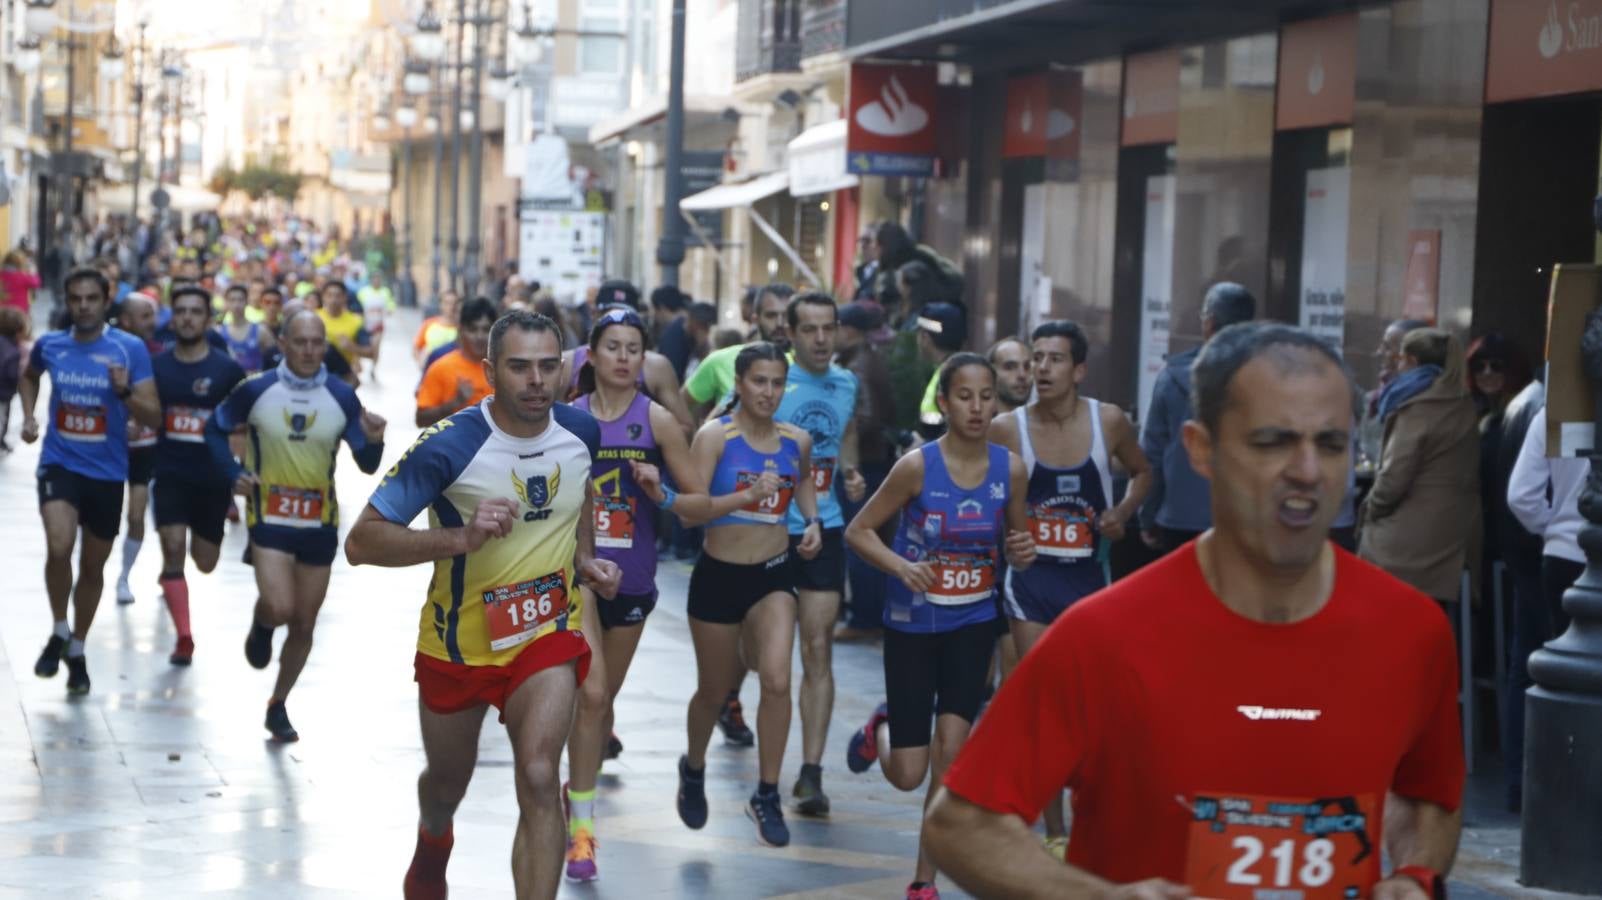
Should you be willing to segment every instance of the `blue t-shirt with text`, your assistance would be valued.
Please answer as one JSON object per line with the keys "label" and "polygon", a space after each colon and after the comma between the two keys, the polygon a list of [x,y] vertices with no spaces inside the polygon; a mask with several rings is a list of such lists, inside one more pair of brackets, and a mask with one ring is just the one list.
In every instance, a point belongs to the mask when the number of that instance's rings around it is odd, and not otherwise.
{"label": "blue t-shirt with text", "polygon": [[122,366],[128,371],[130,388],[152,378],[151,359],[143,341],[131,334],[109,326],[93,341],[79,341],[71,330],[52,332],[41,337],[30,352],[29,369],[50,376],[51,390],[47,423],[39,467],[57,465],[86,478],[108,481],[126,481],[128,474],[127,407],[111,388],[109,366]]}

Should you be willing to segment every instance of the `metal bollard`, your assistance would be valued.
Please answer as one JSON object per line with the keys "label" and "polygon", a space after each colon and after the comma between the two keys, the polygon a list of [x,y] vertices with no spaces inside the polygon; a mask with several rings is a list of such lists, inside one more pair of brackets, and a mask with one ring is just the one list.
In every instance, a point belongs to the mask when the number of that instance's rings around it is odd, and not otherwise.
{"label": "metal bollard", "polygon": [[[1588,563],[1583,575],[1564,595],[1563,604],[1572,621],[1567,631],[1530,656],[1529,671],[1534,683],[1526,698],[1524,798],[1520,881],[1527,886],[1585,894],[1602,893],[1602,451],[1590,454],[1591,471],[1578,505],[1587,523],[1578,537]],[[1583,368],[1596,394],[1595,426],[1602,435],[1602,312],[1588,313],[1582,344]]]}

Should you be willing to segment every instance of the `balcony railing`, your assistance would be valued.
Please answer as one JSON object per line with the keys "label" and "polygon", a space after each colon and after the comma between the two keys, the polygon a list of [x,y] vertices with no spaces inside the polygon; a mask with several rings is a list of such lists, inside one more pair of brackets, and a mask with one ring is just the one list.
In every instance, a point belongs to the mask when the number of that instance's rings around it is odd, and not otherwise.
{"label": "balcony railing", "polygon": [[744,81],[770,73],[799,72],[802,53],[801,24],[802,0],[739,0],[736,60],[736,81]]}
{"label": "balcony railing", "polygon": [[802,15],[801,54],[803,59],[844,50],[846,43],[847,0],[804,0]]}

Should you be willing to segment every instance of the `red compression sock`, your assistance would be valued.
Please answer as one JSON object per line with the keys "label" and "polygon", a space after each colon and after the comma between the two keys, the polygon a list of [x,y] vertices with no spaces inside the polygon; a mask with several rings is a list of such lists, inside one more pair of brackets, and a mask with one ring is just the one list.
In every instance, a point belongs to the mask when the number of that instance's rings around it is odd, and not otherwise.
{"label": "red compression sock", "polygon": [[176,631],[180,637],[191,637],[191,630],[188,587],[184,575],[160,577],[159,583]]}

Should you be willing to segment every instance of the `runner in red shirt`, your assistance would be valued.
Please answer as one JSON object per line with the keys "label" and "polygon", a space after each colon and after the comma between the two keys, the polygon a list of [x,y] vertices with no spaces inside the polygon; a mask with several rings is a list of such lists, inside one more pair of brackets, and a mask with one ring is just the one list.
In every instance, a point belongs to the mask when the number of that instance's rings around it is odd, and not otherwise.
{"label": "runner in red shirt", "polygon": [[[1307,900],[1360,896],[1391,900],[1426,900],[1452,863],[1461,826],[1459,806],[1464,779],[1452,634],[1444,614],[1426,597],[1329,543],[1326,535],[1345,493],[1356,392],[1338,357],[1312,335],[1284,325],[1243,324],[1216,335],[1194,364],[1197,418],[1185,425],[1184,441],[1193,466],[1212,483],[1214,528],[1170,556],[1067,610],[1006,683],[949,770],[926,820],[922,840],[942,871],[979,896],[1060,896],[1076,890],[1112,891],[1112,896],[1254,898],[1268,893]],[[1073,828],[1065,867],[1045,851],[1028,827],[1065,785],[1072,790]],[[1381,833],[1396,870],[1381,872]]]}

